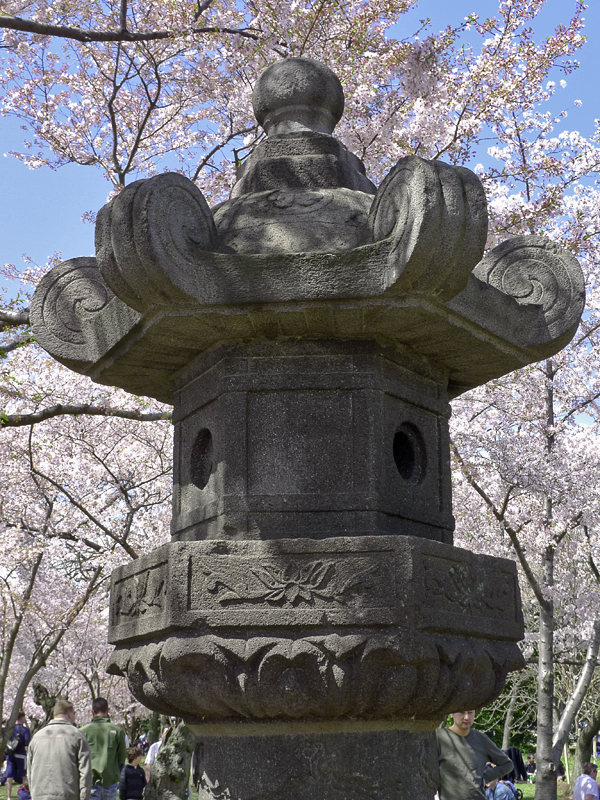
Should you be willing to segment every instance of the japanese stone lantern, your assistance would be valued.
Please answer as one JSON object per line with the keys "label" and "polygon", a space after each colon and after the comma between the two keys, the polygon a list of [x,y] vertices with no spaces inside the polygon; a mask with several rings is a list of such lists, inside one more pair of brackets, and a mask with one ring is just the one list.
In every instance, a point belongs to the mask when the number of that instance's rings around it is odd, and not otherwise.
{"label": "japanese stone lantern", "polygon": [[500,694],[508,671],[521,666],[522,617],[515,563],[454,548],[448,430],[449,400],[472,387],[558,352],[574,336],[584,305],[583,275],[576,260],[546,237],[517,235],[484,255],[487,231],[486,197],[478,178],[467,169],[409,156],[400,160],[378,189],[366,176],[362,162],[331,134],[345,106],[341,83],[328,68],[308,59],[292,58],[270,65],[258,79],[253,94],[255,116],[267,135],[240,170],[230,200],[210,210],[197,186],[177,173],[132,183],[99,212],[95,258],[74,258],[49,271],[36,292],[30,313],[36,340],[56,359],[93,380],[173,404],[175,432],[172,542],[113,573],[110,612],[111,671],[127,677],[133,695],[150,709],[183,717],[202,741],[202,790],[206,798],[346,800],[357,798],[432,800],[436,787],[437,755],[433,731],[447,712],[482,706]]}

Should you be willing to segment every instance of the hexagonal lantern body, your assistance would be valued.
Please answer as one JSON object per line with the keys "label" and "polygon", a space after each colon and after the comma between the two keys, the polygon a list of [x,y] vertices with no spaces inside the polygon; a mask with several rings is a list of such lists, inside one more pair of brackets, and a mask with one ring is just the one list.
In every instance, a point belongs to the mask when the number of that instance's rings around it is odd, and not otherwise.
{"label": "hexagonal lantern body", "polygon": [[323,340],[225,346],[201,357],[178,377],[175,398],[175,465],[172,533],[175,540],[315,538],[386,534],[412,535],[452,543],[452,526],[448,431],[449,406],[445,388],[446,375],[426,362],[372,342]]}

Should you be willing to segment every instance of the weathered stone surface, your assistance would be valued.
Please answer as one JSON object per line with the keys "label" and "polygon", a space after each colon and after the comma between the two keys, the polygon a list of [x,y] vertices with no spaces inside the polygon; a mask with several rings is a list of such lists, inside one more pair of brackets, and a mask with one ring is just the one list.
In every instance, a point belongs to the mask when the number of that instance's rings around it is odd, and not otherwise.
{"label": "weathered stone surface", "polygon": [[215,214],[215,220],[223,244],[238,253],[342,252],[352,250],[371,241],[368,217],[372,199],[371,195],[346,189],[308,189],[304,191],[281,188],[254,193],[250,198],[245,196],[221,205]]}
{"label": "weathered stone surface", "polygon": [[32,300],[30,311],[31,323],[37,342],[57,359],[76,371],[80,371],[113,347],[140,319],[140,315],[119,300],[105,282],[98,269],[95,258],[80,257],[61,263],[42,278]]}
{"label": "weathered stone surface", "polygon": [[191,181],[175,173],[167,173],[150,180],[133,182],[99,211],[96,230],[96,248],[100,269],[108,285],[132,308],[143,310],[152,304],[176,301],[184,302],[192,296],[197,286],[194,264],[202,251],[216,249],[218,239],[212,215],[203,196]]}
{"label": "weathered stone surface", "polygon": [[194,734],[182,722],[169,731],[160,748],[153,766],[149,782],[144,792],[144,800],[184,800],[189,784],[189,780],[192,757],[196,744]]}
{"label": "weathered stone surface", "polygon": [[474,270],[474,275],[509,296],[515,298],[520,305],[541,307],[544,313],[533,327],[525,343],[529,346],[541,345],[553,339],[567,342],[572,338],[579,323],[585,302],[585,287],[584,278],[578,262],[570,253],[552,241],[542,236],[515,236],[490,251]]}
{"label": "weathered stone surface", "polygon": [[200,783],[199,800],[343,800],[396,799],[432,800],[437,787],[437,746],[433,734],[398,730],[357,734],[351,733],[312,735],[255,736],[243,739],[206,736],[199,732],[196,754]]}
{"label": "weathered stone surface", "polygon": [[113,572],[109,641],[118,645],[112,659],[112,672],[127,675],[133,694],[149,708],[206,722],[241,719],[434,718],[457,707],[479,707],[497,696],[507,673],[523,661],[516,644],[523,633],[516,568],[512,561],[480,556],[433,542],[403,536],[344,539],[173,543]]}
{"label": "weathered stone surface", "polygon": [[320,131],[330,135],[341,118],[344,107],[344,95],[342,86],[337,76],[327,67],[319,62],[305,58],[288,58],[272,64],[261,73],[255,84],[252,98],[254,114],[258,122],[269,136],[275,136],[300,130]]}
{"label": "weathered stone surface", "polygon": [[500,692],[507,673],[523,664],[517,644],[523,633],[515,564],[452,548],[447,399],[557,351],[574,335],[583,307],[583,277],[575,259],[541,237],[515,237],[483,256],[488,222],[482,185],[470,171],[412,157],[402,159],[376,191],[359,160],[331,135],[343,109],[343,91],[330,69],[306,59],[286,59],[266,69],[254,91],[255,114],[269,136],[241,168],[230,200],[211,211],[197,188],[182,176],[165,174],[130,185],[99,213],[96,258],[70,261],[49,273],[35,294],[32,311],[34,333],[51,354],[92,379],[175,404],[174,542],[114,572],[110,616],[113,673],[127,676],[133,694],[150,708],[185,718],[205,741],[203,791],[207,798],[359,798],[431,800],[435,784],[435,749],[430,731],[446,712],[489,704]]}
{"label": "weathered stone surface", "polygon": [[303,131],[284,135],[259,143],[248,160],[238,170],[236,183],[231,193],[232,199],[251,193],[281,189],[294,191],[299,189],[344,188],[374,195],[378,189],[366,176],[364,164],[339,141],[333,137],[311,131]]}
{"label": "weathered stone surface", "polygon": [[424,291],[449,300],[464,288],[471,272],[483,255],[487,234],[488,219],[486,197],[479,179],[467,168],[454,168],[440,161],[428,161],[412,155],[400,160],[387,176],[376,194],[370,213],[370,221],[375,241],[386,240],[390,242],[388,264],[394,278],[394,291]]}
{"label": "weathered stone surface", "polygon": [[316,539],[340,535],[399,533],[451,542],[453,526],[448,448],[449,403],[440,386],[444,373],[415,362],[410,370],[396,352],[368,342],[300,342],[263,342],[221,349],[193,364],[179,376],[176,394],[174,485],[172,534],[176,539],[274,539],[308,535]]}

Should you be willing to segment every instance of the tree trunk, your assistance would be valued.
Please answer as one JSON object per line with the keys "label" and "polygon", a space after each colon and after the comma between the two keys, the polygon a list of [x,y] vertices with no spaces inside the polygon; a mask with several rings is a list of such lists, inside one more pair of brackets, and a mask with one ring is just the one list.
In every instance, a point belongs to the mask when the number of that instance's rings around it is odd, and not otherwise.
{"label": "tree trunk", "polygon": [[511,691],[511,695],[508,707],[503,732],[501,750],[507,750],[510,744],[515,709],[518,692],[521,682],[519,679],[514,681]]}
{"label": "tree trunk", "polygon": [[577,740],[575,751],[573,770],[571,781],[573,782],[583,773],[583,765],[591,759],[594,739],[600,728],[600,708],[597,708],[589,720],[587,725],[580,730]]}
{"label": "tree trunk", "polygon": [[[554,618],[552,598],[546,595],[545,602],[540,607],[539,650],[538,663],[538,713],[536,762],[537,766],[536,777],[535,800],[557,800],[557,777],[556,766],[553,754],[553,711],[554,689],[554,655],[553,650]],[[543,586],[549,589],[553,587],[554,548],[550,544],[544,553],[543,568],[544,575]]]}
{"label": "tree trunk", "polygon": [[150,744],[157,742],[159,740],[161,731],[161,720],[159,712],[153,712],[150,719],[149,730],[149,735],[148,740]]}
{"label": "tree trunk", "polygon": [[158,752],[151,774],[149,782],[144,791],[144,800],[183,800],[189,782],[192,756],[196,742],[194,734],[182,722],[168,732]]}

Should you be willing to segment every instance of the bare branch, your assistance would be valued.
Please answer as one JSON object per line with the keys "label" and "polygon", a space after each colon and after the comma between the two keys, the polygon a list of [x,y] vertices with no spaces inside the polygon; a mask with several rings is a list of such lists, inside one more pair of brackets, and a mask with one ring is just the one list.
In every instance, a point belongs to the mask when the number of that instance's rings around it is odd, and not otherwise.
{"label": "bare branch", "polygon": [[85,30],[75,26],[54,25],[16,17],[0,15],[0,28],[16,30],[22,32],[74,40],[85,43],[96,42],[137,42],[173,39],[178,35],[201,34],[227,34],[239,36],[256,41],[260,41],[260,34],[247,28],[232,29],[215,26],[192,28],[184,33],[178,34],[168,30],[133,33],[126,29],[117,31]]}
{"label": "bare branch", "polygon": [[585,661],[574,691],[561,716],[560,722],[554,736],[553,747],[553,753],[556,760],[558,760],[574,721],[576,713],[580,707],[591,681],[596,665],[597,657],[600,646],[600,618],[596,618],[593,625],[593,630],[588,645]]}
{"label": "bare branch", "polygon": [[201,172],[208,163],[214,154],[224,147],[235,138],[244,135],[244,136],[256,130],[257,126],[252,126],[252,127],[232,132],[227,136],[225,140],[218,143],[209,151],[199,163],[191,179],[194,183],[197,180]]}
{"label": "bare branch", "polygon": [[0,343],[0,357],[4,356],[16,349],[27,344],[30,344],[35,340],[31,337],[26,337],[24,338],[20,338],[4,343]]}
{"label": "bare branch", "polygon": [[214,0],[205,0],[202,3],[198,2],[198,6],[196,11],[194,15],[194,21],[196,22],[204,12],[208,10],[212,4]]}
{"label": "bare branch", "polygon": [[[17,715],[22,706],[25,693],[31,681],[40,669],[45,666],[48,658],[56,649],[64,635],[81,611],[92,595],[102,571],[102,566],[98,566],[95,570],[87,585],[85,592],[81,597],[70,609],[66,615],[64,621],[45,644],[36,649],[29,668],[22,677],[15,695],[11,713],[6,730],[11,730],[15,723]],[[0,742],[3,747],[6,741]]]}
{"label": "bare branch", "polygon": [[17,311],[10,311],[3,308],[0,312],[0,324],[10,327],[14,327],[29,324],[30,320],[29,315],[29,309],[25,309]]}
{"label": "bare branch", "polygon": [[128,4],[127,0],[121,0],[120,17],[119,23],[120,25],[120,30],[123,32],[127,30],[127,8]]}
{"label": "bare branch", "polygon": [[30,469],[32,474],[46,481],[53,486],[67,498],[73,507],[77,509],[85,516],[100,530],[117,545],[121,546],[133,560],[138,559],[138,554],[125,540],[114,533],[103,523],[99,517],[93,514],[80,502],[62,485],[50,476],[45,474],[36,468],[33,458],[32,440],[33,436],[33,426],[31,426],[29,437],[29,455]]}
{"label": "bare branch", "polygon": [[164,420],[170,420],[172,415],[168,412],[143,412],[105,407],[96,407],[91,404],[69,405],[58,404],[36,412],[10,415],[0,413],[0,427],[18,427],[32,425],[57,416],[75,416],[84,415],[93,416],[114,417],[145,422]]}
{"label": "bare branch", "polygon": [[[507,533],[519,562],[540,605],[544,609],[548,609],[548,602],[530,566],[518,536],[521,528],[516,529],[511,526],[506,519],[506,504],[499,510],[492,499],[478,482],[463,459],[455,444],[451,441],[451,448],[460,465],[465,478],[469,484],[481,497],[490,511]],[[510,495],[510,491],[504,499],[507,503]]]}

